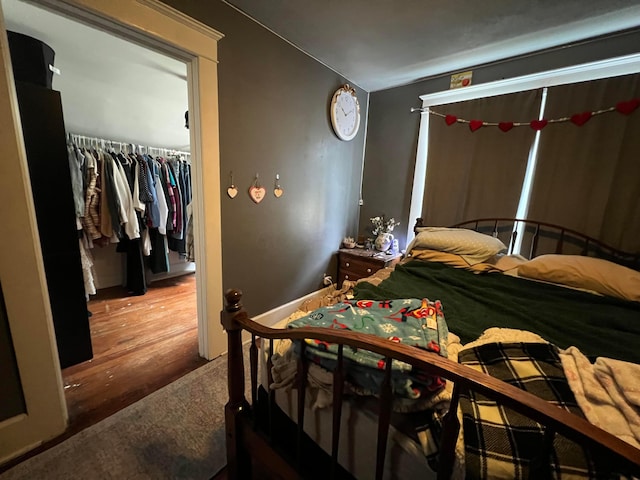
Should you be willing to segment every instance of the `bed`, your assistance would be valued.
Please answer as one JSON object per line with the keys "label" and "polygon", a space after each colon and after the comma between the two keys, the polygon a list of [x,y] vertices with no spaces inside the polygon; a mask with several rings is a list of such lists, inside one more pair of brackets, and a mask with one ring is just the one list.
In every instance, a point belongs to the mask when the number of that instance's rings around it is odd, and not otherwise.
{"label": "bed", "polygon": [[[272,329],[253,322],[242,308],[240,291],[228,290],[222,322],[228,336],[229,396],[226,412],[228,473],[231,478],[417,478],[474,478],[603,478],[640,475],[640,451],[634,445],[633,413],[638,414],[638,403],[631,405],[631,421],[622,426],[624,414],[614,408],[597,414],[592,412],[586,387],[608,373],[620,392],[639,396],[635,374],[640,363],[640,302],[637,278],[639,256],[615,250],[576,232],[544,223],[507,219],[482,219],[444,229],[422,226],[419,218],[416,226],[417,238],[404,261],[393,269],[344,287],[345,300],[288,323],[288,329]],[[423,301],[402,312],[427,312],[423,317],[408,315],[450,349],[448,357],[429,345],[433,337],[414,341],[421,349],[406,343],[412,332],[388,336],[359,333],[358,317],[336,323],[333,309],[383,308],[402,299]],[[369,395],[353,395],[363,383],[354,379],[353,353],[366,351],[378,366]],[[291,389],[279,389],[274,354],[281,339],[294,341],[293,364],[288,364]],[[312,383],[323,382],[331,397],[324,409],[297,408],[309,404]],[[418,433],[424,442],[412,451],[402,426],[408,417],[427,426]],[[437,385],[437,379],[446,379],[446,388],[435,389],[432,397],[413,387],[401,400],[406,379],[399,370],[411,373],[411,385]],[[443,308],[447,335],[440,330],[438,301]],[[243,352],[243,330],[251,334],[247,352]],[[314,317],[334,318],[332,324],[312,323]],[[443,405],[447,408],[434,424],[432,413]],[[398,413],[402,405],[422,405]],[[525,256],[512,254],[518,246]],[[415,434],[415,422],[408,431]]]}

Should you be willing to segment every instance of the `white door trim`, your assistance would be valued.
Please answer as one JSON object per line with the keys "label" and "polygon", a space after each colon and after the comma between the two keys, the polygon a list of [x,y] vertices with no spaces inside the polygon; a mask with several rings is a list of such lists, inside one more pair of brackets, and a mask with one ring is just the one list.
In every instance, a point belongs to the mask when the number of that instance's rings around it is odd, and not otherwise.
{"label": "white door trim", "polygon": [[62,432],[67,424],[67,413],[62,385],[62,380],[53,331],[52,318],[30,184],[14,81],[10,60],[8,41],[0,5],[0,60],[2,67],[0,78],[0,156],[4,161],[0,162],[0,215],[3,219],[3,233],[0,237],[0,281],[26,409],[25,412],[6,419],[0,423],[0,463],[31,449],[43,441]]}
{"label": "white door trim", "polygon": [[[197,266],[199,354],[208,359],[214,358],[227,349],[218,314],[222,308],[222,280],[217,61],[217,42],[223,35],[207,26],[156,0],[120,0],[116,2],[100,0],[32,0],[32,2],[184,61],[187,65],[189,84],[189,102],[193,179],[194,238]],[[3,18],[0,11],[0,56],[5,74],[0,79],[0,124],[9,126],[0,130],[0,157],[11,161],[0,162],[0,209],[6,228],[0,240],[0,272],[10,326],[28,412],[0,425],[0,463],[62,432],[67,421],[62,381],[56,348],[25,154]],[[17,253],[15,243],[20,243]]]}

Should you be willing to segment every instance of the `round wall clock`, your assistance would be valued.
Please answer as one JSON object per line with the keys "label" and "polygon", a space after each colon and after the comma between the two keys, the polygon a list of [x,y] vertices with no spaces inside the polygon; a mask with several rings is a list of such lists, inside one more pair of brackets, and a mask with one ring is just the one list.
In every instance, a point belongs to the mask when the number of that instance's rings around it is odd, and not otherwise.
{"label": "round wall clock", "polygon": [[338,89],[334,94],[331,102],[330,111],[332,125],[337,136],[341,139],[347,141],[353,139],[358,132],[360,121],[360,106],[354,89],[347,84]]}

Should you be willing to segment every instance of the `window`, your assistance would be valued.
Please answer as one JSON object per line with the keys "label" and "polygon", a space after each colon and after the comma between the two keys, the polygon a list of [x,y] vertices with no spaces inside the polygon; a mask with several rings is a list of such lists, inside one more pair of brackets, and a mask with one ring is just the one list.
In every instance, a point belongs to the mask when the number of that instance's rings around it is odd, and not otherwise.
{"label": "window", "polygon": [[[573,89],[566,85],[595,79],[620,76],[640,71],[640,54],[523,77],[429,95],[422,96],[423,107],[438,106],[433,108],[442,114],[443,106],[450,107],[456,102],[456,107],[469,100],[486,99],[490,103],[494,103],[497,96],[525,90],[534,90],[539,92],[535,112],[531,114],[528,106],[518,114],[510,117],[517,121],[522,121],[527,118],[558,118],[549,114],[548,95],[553,97],[556,86],[565,85],[565,89]],[[461,204],[450,207],[444,217],[438,214],[432,216],[429,212],[429,197],[433,197],[444,182],[436,182],[437,177],[445,178],[439,170],[443,170],[446,162],[436,165],[429,165],[428,158],[433,159],[438,147],[428,141],[435,128],[444,129],[444,122],[435,115],[423,112],[422,114],[410,215],[412,219],[422,216],[429,222],[453,223],[450,219],[457,214],[456,221],[467,220],[476,216],[473,208],[469,208],[468,202],[476,199],[477,193],[465,193],[465,200]],[[551,129],[550,126],[540,132],[520,126],[520,130],[528,130],[532,135],[527,147],[527,156],[524,171],[512,183],[517,184],[518,194],[517,207],[512,208],[511,216],[526,217],[530,212],[529,201],[535,197],[540,198],[541,192],[533,187],[538,169],[536,164],[541,147],[548,153],[549,149],[544,139]],[[504,120],[509,117],[497,117],[490,112],[489,116],[484,113],[480,118],[487,121]],[[501,140],[514,133],[514,129],[507,133],[498,132],[502,135]],[[475,168],[490,167],[484,160]],[[446,182],[450,183],[455,170],[451,170]],[[414,236],[410,229],[407,234],[409,239]],[[565,127],[576,129],[575,125],[566,124]],[[566,95],[559,91],[558,99]],[[448,109],[453,113],[463,110]],[[439,152],[439,157],[443,158],[443,152]],[[561,125],[553,125],[554,130]],[[497,195],[495,199],[500,199],[502,195]],[[489,216],[499,216],[492,212]],[[465,175],[474,175],[466,171]],[[452,127],[463,127],[461,124]],[[456,179],[452,183],[460,182]],[[475,135],[469,131],[469,135]]]}

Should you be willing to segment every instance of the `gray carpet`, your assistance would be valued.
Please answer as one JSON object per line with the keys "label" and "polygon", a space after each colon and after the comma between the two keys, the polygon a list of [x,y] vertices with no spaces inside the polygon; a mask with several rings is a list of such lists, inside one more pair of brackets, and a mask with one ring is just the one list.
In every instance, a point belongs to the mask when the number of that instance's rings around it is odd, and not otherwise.
{"label": "gray carpet", "polygon": [[14,467],[0,476],[0,480],[27,479],[120,479],[209,479],[226,464],[226,454],[224,428],[224,405],[227,400],[227,356],[222,356],[111,416],[97,424],[84,430],[58,445]]}

